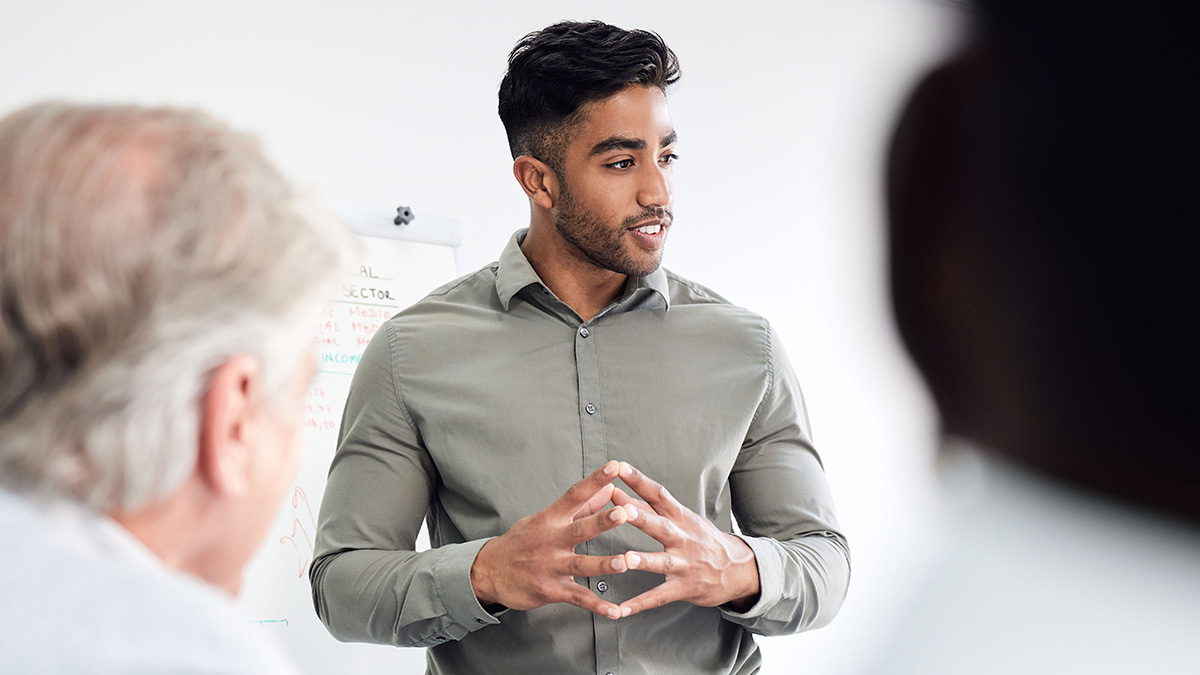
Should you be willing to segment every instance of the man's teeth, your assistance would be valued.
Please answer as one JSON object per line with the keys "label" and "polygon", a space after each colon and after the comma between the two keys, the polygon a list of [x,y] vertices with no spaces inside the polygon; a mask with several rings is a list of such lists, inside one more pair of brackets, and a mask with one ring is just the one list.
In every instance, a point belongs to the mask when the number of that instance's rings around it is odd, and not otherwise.
{"label": "man's teeth", "polygon": [[635,232],[636,231],[651,235],[659,233],[661,230],[661,224],[653,224],[635,228]]}

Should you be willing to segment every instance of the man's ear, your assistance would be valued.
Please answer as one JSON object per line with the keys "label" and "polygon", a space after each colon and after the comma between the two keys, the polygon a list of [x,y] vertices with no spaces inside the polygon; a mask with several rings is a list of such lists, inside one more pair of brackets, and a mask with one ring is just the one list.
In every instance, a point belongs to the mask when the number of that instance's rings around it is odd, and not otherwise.
{"label": "man's ear", "polygon": [[515,177],[529,198],[537,205],[548,210],[554,207],[558,200],[559,180],[555,173],[547,164],[528,155],[522,155],[514,160],[513,171]]}
{"label": "man's ear", "polygon": [[204,483],[214,493],[223,496],[239,496],[248,491],[252,461],[262,413],[262,380],[261,367],[256,358],[243,355],[231,358],[213,372],[207,391],[202,396],[197,472]]}

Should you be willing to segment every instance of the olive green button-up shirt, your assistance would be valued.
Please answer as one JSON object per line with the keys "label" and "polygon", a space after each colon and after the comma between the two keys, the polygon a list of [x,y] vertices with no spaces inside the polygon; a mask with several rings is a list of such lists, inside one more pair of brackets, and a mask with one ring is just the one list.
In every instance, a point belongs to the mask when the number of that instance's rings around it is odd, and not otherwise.
{"label": "olive green button-up shirt", "polygon": [[[826,624],[840,608],[849,580],[849,555],[819,458],[812,444],[801,393],[778,338],[766,320],[665,269],[629,281],[623,294],[586,323],[543,285],[519,248],[524,231],[515,234],[498,262],[442,287],[388,321],[368,345],[354,377],[322,506],[311,580],[317,613],[333,635],[341,640],[428,647],[429,672],[529,674],[752,673],[762,661],[751,634],[788,634]],[[680,502],[730,533],[736,524],[757,558],[761,589],[759,601],[744,613],[677,602],[614,621],[567,604],[491,614],[474,597],[469,575],[474,558],[487,539],[502,534],[516,521],[545,508],[576,482],[611,459],[626,460],[667,487]],[[618,604],[662,582],[662,576],[636,570],[578,580]],[[580,553],[603,555],[662,550],[662,545],[627,524],[581,545]],[[432,549],[414,551],[422,519],[428,523]]]}

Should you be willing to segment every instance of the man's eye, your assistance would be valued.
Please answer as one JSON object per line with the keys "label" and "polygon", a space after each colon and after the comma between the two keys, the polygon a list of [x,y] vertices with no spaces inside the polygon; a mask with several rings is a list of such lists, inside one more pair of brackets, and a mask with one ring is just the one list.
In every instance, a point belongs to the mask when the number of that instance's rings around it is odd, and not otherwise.
{"label": "man's eye", "polygon": [[610,163],[608,166],[612,168],[619,169],[625,169],[630,168],[633,164],[633,159],[624,159],[616,162]]}
{"label": "man's eye", "polygon": [[679,159],[678,155],[673,153],[669,153],[659,158],[660,163],[667,164],[673,163]]}

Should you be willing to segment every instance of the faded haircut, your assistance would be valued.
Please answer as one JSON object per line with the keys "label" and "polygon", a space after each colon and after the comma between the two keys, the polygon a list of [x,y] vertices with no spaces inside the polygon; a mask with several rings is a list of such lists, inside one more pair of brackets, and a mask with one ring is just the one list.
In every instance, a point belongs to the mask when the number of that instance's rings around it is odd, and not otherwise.
{"label": "faded haircut", "polygon": [[656,33],[644,30],[626,30],[598,21],[582,22],[564,21],[527,35],[516,44],[509,56],[507,71],[499,87],[499,115],[505,127],[512,158],[528,155],[546,163],[561,174],[562,155],[586,104],[606,98],[631,85],[655,87],[665,91],[680,78],[677,56]]}

